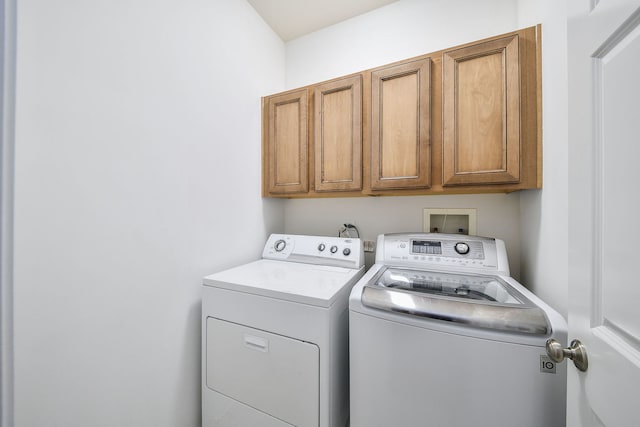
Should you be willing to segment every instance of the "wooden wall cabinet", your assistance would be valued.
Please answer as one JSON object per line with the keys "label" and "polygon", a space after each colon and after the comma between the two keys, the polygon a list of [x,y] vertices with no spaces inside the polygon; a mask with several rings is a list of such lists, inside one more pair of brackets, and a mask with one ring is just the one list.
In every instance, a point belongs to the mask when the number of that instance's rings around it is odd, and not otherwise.
{"label": "wooden wall cabinet", "polygon": [[417,60],[373,70],[371,80],[371,190],[414,188],[429,188],[431,176],[430,165],[430,106],[431,96],[430,87],[431,81],[430,72],[431,58]]}
{"label": "wooden wall cabinet", "polygon": [[314,90],[315,106],[314,135],[315,157],[314,161],[315,177],[314,189],[318,192],[347,191],[362,190],[362,75],[357,75],[318,85]]}
{"label": "wooden wall cabinet", "polygon": [[520,126],[519,35],[512,35],[504,38],[476,44],[459,49],[444,52],[443,57],[443,112],[444,127],[443,134],[443,185],[518,183],[520,178]]}
{"label": "wooden wall cabinet", "polygon": [[529,188],[541,188],[541,104],[540,35],[541,27],[537,26],[452,49],[443,52],[443,84],[442,183],[444,189],[466,188],[493,189],[507,191]]}
{"label": "wooden wall cabinet", "polygon": [[263,195],[267,197],[322,197],[507,192],[541,187],[541,26],[536,26],[421,56],[334,80],[263,98]]}
{"label": "wooden wall cabinet", "polygon": [[263,99],[263,124],[266,120],[266,139],[263,134],[263,149],[263,167],[265,171],[263,178],[267,186],[266,192],[271,195],[287,195],[299,193],[307,193],[309,188],[308,169],[308,98],[307,89],[276,95]]}

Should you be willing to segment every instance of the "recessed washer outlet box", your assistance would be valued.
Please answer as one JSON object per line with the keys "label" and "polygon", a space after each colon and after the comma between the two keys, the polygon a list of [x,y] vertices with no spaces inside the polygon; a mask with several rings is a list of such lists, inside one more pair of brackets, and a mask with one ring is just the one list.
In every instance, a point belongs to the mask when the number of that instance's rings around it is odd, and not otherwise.
{"label": "recessed washer outlet box", "polygon": [[454,208],[425,208],[423,211],[423,231],[428,232],[437,232],[455,234],[476,235],[476,218],[477,216],[476,209]]}

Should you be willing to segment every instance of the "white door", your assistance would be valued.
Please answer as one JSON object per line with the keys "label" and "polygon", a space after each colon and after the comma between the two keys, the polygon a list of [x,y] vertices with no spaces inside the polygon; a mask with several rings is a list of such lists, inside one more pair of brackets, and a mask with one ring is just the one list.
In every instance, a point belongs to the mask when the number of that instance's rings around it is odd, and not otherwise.
{"label": "white door", "polygon": [[570,339],[580,339],[586,348],[590,364],[586,372],[580,372],[571,364],[568,370],[568,426],[573,427],[606,425],[610,427],[640,425],[640,400],[638,392],[640,385],[640,0],[570,0],[568,28],[569,78],[569,321]]}

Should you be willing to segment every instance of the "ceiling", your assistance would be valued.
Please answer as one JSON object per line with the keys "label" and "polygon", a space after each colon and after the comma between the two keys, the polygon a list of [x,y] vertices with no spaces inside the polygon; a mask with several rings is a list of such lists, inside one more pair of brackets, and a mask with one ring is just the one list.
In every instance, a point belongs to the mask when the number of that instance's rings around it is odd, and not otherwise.
{"label": "ceiling", "polygon": [[394,2],[394,0],[263,0],[247,0],[271,27],[285,42],[364,13]]}

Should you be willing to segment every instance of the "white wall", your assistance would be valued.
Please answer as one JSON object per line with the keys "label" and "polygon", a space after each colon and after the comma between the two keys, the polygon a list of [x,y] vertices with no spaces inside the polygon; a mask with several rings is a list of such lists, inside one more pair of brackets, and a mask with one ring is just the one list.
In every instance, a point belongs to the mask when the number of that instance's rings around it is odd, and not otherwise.
{"label": "white wall", "polygon": [[542,36],[543,42],[542,57],[543,95],[543,189],[539,191],[526,191],[521,193],[521,205],[522,249],[521,272],[522,278],[536,294],[566,316],[568,301],[568,133],[567,22],[567,3],[550,0],[519,0],[519,26],[525,27],[539,23],[543,25]]}
{"label": "white wall", "polygon": [[400,0],[389,5],[288,42],[286,46],[286,83],[288,88],[298,87],[446,48],[517,29],[517,2],[510,0]]}
{"label": "white wall", "polygon": [[[350,198],[320,199],[306,200],[298,199],[288,201],[285,219],[286,231],[290,233],[320,235],[337,235],[340,226],[345,223],[352,223],[356,225],[362,238],[375,241],[378,234],[394,232],[414,232],[423,230],[423,208],[477,208],[477,234],[500,237],[504,240],[510,255],[510,264],[511,272],[514,277],[519,277],[519,255],[520,251],[519,216],[520,203],[517,193],[506,194],[427,196]],[[365,254],[367,267],[374,263],[373,254]]]}
{"label": "white wall", "polygon": [[[433,1],[402,0],[292,41],[286,44],[286,88],[292,88],[332,78],[395,61],[518,29],[516,1],[508,0],[439,0]],[[355,221],[363,237],[374,240],[378,233],[422,230],[422,209],[426,207],[461,207],[478,209],[478,234],[504,238],[509,252],[512,275],[519,278],[520,264],[520,193],[513,193],[508,195],[473,195],[303,200],[290,200],[285,202],[286,232],[336,234],[338,226],[346,221]]]}
{"label": "white wall", "polygon": [[282,204],[260,198],[260,96],[284,88],[284,45],[244,0],[136,0],[122,1],[24,0],[19,3],[18,23],[15,212],[15,384],[16,425],[21,427],[126,426],[200,426],[200,311],[201,277],[224,267],[258,257],[268,232],[283,229]]}

